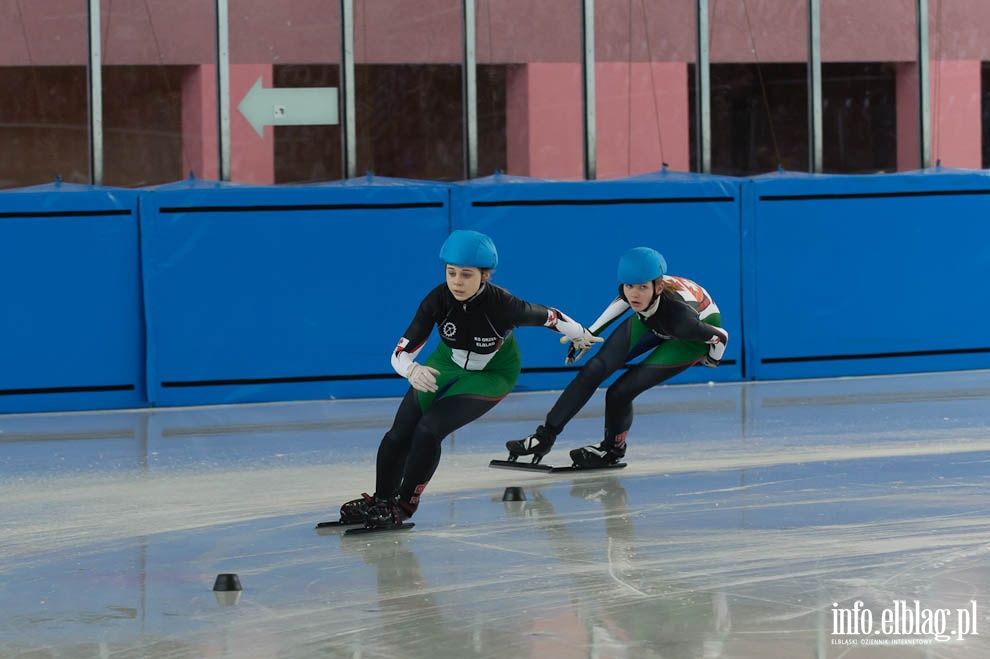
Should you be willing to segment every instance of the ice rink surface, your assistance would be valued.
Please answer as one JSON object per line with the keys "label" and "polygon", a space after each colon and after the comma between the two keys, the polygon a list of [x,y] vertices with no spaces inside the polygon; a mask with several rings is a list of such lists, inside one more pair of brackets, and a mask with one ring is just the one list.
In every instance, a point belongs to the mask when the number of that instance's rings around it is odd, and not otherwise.
{"label": "ice rink surface", "polygon": [[[507,457],[502,444],[533,431],[557,393],[514,393],[487,416],[445,440],[443,460],[409,531],[353,537],[316,533],[314,523],[336,517],[338,504],[373,488],[374,454],[398,400],[335,401],[109,412],[0,416],[0,657],[291,658],[649,657],[678,658],[924,658],[990,657],[990,371],[656,388],[639,397],[624,471],[542,474],[490,469],[488,460]],[[567,464],[567,450],[600,439],[603,399],[601,391],[567,429],[545,463]],[[220,573],[237,573],[243,587],[238,598],[211,590]],[[525,502],[502,502],[505,487],[523,487]]]}

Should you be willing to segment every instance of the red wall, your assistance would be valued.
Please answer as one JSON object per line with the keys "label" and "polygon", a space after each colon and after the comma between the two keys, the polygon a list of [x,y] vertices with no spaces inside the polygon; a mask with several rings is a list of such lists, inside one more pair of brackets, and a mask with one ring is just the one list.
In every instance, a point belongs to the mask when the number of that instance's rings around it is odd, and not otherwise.
{"label": "red wall", "polygon": [[[172,0],[167,3],[142,0],[103,0],[104,57],[107,64],[183,64],[214,63],[214,3],[201,0]],[[240,0],[230,3],[231,58],[237,62],[292,63],[331,62],[339,61],[339,4],[322,0]],[[461,0],[363,0],[355,3],[355,56],[360,63],[457,62],[461,61]],[[575,0],[503,0],[477,3],[478,61],[495,63],[579,61],[580,53],[580,3]],[[597,0],[596,5],[596,58],[600,61],[694,61],[695,2],[686,0],[648,0],[644,3],[621,0]],[[711,3],[710,27],[713,62],[786,62],[807,60],[806,3],[793,0],[721,0]],[[915,0],[821,0],[822,52],[825,61],[909,61],[915,58]],[[8,4],[0,19],[0,66],[85,64],[87,36],[85,1],[75,0],[79,10],[67,14],[65,0],[35,0]],[[990,60],[990,4],[984,0],[942,0],[929,3],[933,59]]]}

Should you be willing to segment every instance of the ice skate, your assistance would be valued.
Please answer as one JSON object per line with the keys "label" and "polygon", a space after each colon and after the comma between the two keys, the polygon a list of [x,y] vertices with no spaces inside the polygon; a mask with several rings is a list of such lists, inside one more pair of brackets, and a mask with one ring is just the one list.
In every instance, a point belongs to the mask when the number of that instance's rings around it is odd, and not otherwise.
{"label": "ice skate", "polygon": [[[615,448],[608,459],[595,462],[583,456],[575,459],[575,453],[598,447],[588,447],[571,451],[571,457],[574,464],[564,467],[557,467],[540,463],[542,459],[551,449],[554,439],[545,434],[542,425],[535,433],[523,439],[507,442],[506,446],[510,452],[509,458],[505,460],[491,460],[488,466],[496,468],[550,472],[574,471],[597,468],[621,468],[627,465],[618,461],[624,454],[624,446],[619,453]],[[518,461],[519,455],[533,455],[532,461],[527,463]]]}
{"label": "ice skate", "polygon": [[625,447],[617,447],[604,441],[595,445],[591,445],[571,450],[569,454],[575,468],[586,469],[591,469],[624,466],[620,461],[625,456]]}
{"label": "ice skate", "polygon": [[550,452],[555,440],[554,438],[543,431],[542,425],[536,432],[520,440],[511,440],[506,443],[506,447],[510,454],[507,461],[511,462],[515,462],[519,456],[532,455],[532,464],[539,464],[543,457]]}
{"label": "ice skate", "polygon": [[373,503],[374,499],[368,493],[363,493],[361,498],[351,500],[341,505],[339,519],[335,521],[331,521],[321,522],[316,525],[316,530],[332,530],[336,528],[352,526],[359,526],[365,524],[365,513]]}
{"label": "ice skate", "polygon": [[373,498],[366,493],[363,493],[361,498],[355,499],[347,502],[342,505],[340,511],[340,522],[343,524],[363,524],[364,522],[366,513],[373,503]]}
{"label": "ice skate", "polygon": [[412,515],[413,510],[397,497],[389,498],[383,498],[376,495],[369,503],[363,514],[364,526],[348,529],[344,535],[352,535],[364,533],[407,529],[413,527],[414,523],[405,521]]}
{"label": "ice skate", "polygon": [[[536,432],[520,440],[512,440],[505,443],[510,455],[506,460],[491,460],[489,467],[543,471],[552,471],[552,467],[540,464],[543,457],[550,452],[555,440],[555,436],[547,432],[543,426],[539,426]],[[531,454],[532,458],[530,462],[518,462],[518,457]]]}

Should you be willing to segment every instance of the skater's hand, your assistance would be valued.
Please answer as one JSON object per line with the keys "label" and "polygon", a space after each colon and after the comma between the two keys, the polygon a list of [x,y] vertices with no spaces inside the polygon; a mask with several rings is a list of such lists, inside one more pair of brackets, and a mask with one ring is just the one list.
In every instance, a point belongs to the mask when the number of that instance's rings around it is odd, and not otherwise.
{"label": "skater's hand", "polygon": [[406,373],[406,377],[412,387],[418,391],[430,393],[436,392],[438,389],[436,378],[440,373],[438,370],[431,367],[422,365],[416,362],[412,362]]}
{"label": "skater's hand", "polygon": [[580,360],[587,351],[587,349],[578,350],[574,344],[571,344],[568,349],[567,355],[565,359],[565,365],[570,365]]}
{"label": "skater's hand", "polygon": [[701,359],[700,363],[704,366],[711,368],[715,368],[719,366],[725,351],[725,339],[716,334],[709,342],[710,343],[709,352]]}
{"label": "skater's hand", "polygon": [[577,338],[571,340],[573,347],[582,352],[589,350],[595,343],[601,343],[604,339],[591,333],[588,329],[583,328],[582,334]]}
{"label": "skater's hand", "polygon": [[720,364],[720,360],[716,359],[710,355],[706,354],[700,361],[701,365],[711,368],[717,368]]}
{"label": "skater's hand", "polygon": [[[565,361],[565,365],[569,365],[578,361],[594,344],[602,342],[604,339],[593,334],[584,327],[583,332],[578,338],[569,340],[571,341]],[[567,343],[567,338],[563,336],[561,343]]]}

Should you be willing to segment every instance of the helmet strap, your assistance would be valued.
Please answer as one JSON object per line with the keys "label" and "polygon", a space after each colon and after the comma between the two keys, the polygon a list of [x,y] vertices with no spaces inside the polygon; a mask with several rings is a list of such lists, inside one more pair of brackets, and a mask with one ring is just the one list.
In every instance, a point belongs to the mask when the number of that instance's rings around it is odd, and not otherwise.
{"label": "helmet strap", "polygon": [[660,296],[663,291],[662,283],[658,287],[658,282],[662,282],[662,276],[661,277],[652,281],[653,288],[654,290],[650,305],[648,305],[652,307],[657,300]]}
{"label": "helmet strap", "polygon": [[659,308],[660,304],[660,295],[654,295],[646,309],[638,313],[645,318],[649,318],[651,316],[656,313]]}

